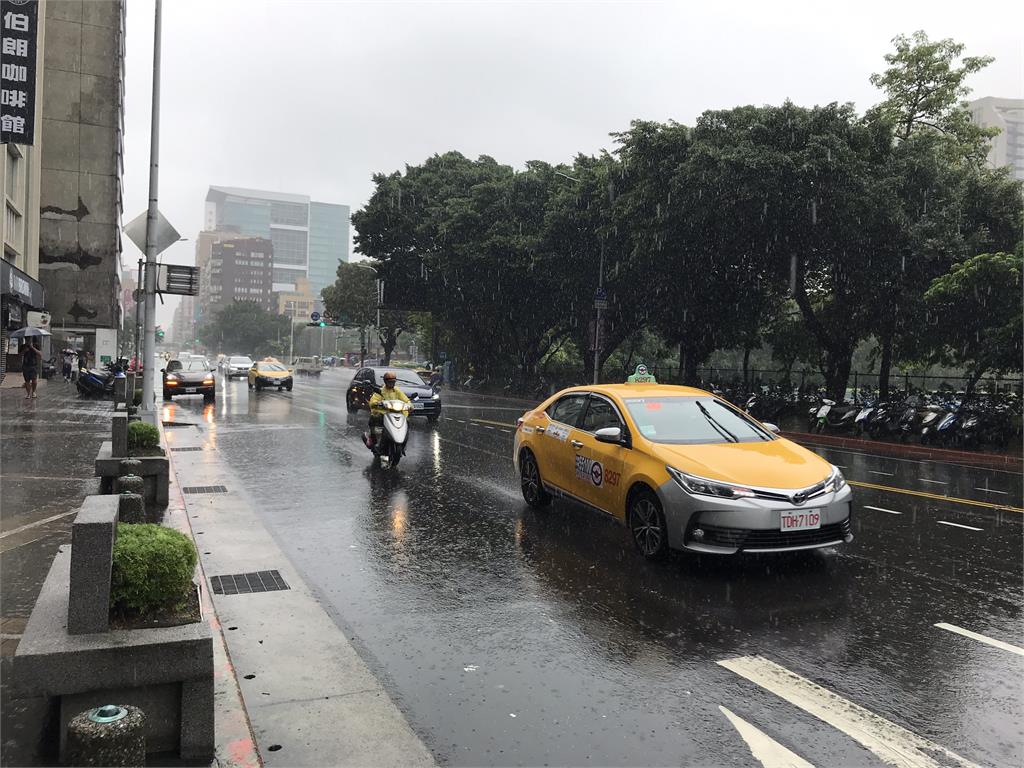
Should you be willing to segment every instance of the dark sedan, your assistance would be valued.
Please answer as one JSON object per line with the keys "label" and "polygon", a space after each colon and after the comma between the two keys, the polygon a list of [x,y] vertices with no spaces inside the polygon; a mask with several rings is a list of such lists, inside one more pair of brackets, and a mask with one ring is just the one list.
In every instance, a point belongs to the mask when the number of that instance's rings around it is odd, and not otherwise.
{"label": "dark sedan", "polygon": [[216,389],[214,371],[206,360],[201,358],[192,358],[183,360],[177,359],[168,361],[166,368],[162,369],[162,379],[163,399],[168,401],[177,395],[202,395],[206,401],[214,401]]}
{"label": "dark sedan", "polygon": [[389,371],[396,375],[398,389],[408,397],[412,404],[411,416],[425,416],[431,424],[439,419],[441,412],[441,398],[434,388],[427,384],[413,371],[398,368],[376,367],[367,367],[357,371],[346,393],[346,404],[349,412],[353,413],[361,409],[368,409],[369,398],[383,385],[383,374]]}

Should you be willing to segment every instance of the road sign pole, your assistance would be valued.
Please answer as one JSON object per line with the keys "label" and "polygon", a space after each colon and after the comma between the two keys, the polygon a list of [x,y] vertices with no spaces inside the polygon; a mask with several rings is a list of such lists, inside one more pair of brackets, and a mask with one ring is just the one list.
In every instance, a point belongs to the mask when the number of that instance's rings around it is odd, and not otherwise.
{"label": "road sign pole", "polygon": [[[594,337],[593,385],[599,384],[599,379],[601,340],[602,309],[600,303],[594,302],[597,304]],[[602,237],[600,252],[598,294],[603,296],[603,283],[604,245],[604,240]]]}
{"label": "road sign pole", "polygon": [[158,188],[159,154],[160,72],[162,0],[155,0],[153,71],[151,126],[151,148],[149,186],[149,200],[146,231],[145,308],[144,360],[142,409],[152,411],[155,407],[154,376],[150,366],[155,365],[155,294],[157,274],[157,252]]}

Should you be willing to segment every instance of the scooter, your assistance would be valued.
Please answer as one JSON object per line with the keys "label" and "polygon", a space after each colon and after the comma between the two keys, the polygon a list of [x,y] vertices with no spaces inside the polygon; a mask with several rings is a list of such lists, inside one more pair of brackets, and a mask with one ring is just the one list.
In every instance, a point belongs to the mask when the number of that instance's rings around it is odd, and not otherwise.
{"label": "scooter", "polygon": [[365,442],[374,455],[375,461],[383,464],[386,459],[388,469],[398,467],[401,457],[405,455],[405,447],[408,436],[408,416],[410,405],[400,400],[385,400],[380,403],[378,407],[384,410],[381,429],[372,428],[368,437],[372,442],[364,438]]}
{"label": "scooter", "polygon": [[96,369],[81,369],[76,382],[76,386],[80,395],[87,397],[95,397],[112,398],[114,391],[114,381],[116,374],[110,371],[103,371]]}

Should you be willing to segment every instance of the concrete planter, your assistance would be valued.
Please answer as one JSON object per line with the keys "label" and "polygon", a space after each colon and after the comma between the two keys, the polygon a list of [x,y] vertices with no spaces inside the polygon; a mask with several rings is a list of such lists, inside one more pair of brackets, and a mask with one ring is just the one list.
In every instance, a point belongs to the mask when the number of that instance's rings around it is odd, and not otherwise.
{"label": "concrete planter", "polygon": [[[169,498],[169,480],[170,468],[168,459],[161,448],[158,456],[132,456],[140,461],[142,465],[139,472],[145,483],[145,497],[147,505],[155,505],[161,509],[167,506]],[[101,489],[103,493],[112,493],[114,489],[114,481],[120,474],[120,463],[124,457],[114,455],[112,441],[104,441],[95,459],[95,475],[101,478]]]}
{"label": "concrete planter", "polygon": [[73,527],[72,548],[62,547],[55,558],[17,650],[14,665],[15,683],[25,695],[46,698],[58,707],[63,760],[67,724],[77,713],[112,702],[137,706],[145,712],[147,752],[174,752],[185,760],[208,760],[214,752],[214,670],[212,632],[206,621],[177,626],[123,630],[109,630],[110,567],[118,503],[117,497],[89,496]]}

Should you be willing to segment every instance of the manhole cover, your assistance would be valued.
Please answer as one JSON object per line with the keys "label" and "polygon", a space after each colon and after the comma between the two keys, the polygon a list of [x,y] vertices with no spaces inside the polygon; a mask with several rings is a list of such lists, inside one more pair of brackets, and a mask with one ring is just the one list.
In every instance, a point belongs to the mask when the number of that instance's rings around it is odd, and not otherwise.
{"label": "manhole cover", "polygon": [[276,570],[263,571],[210,577],[211,590],[216,594],[226,595],[285,590],[291,589]]}
{"label": "manhole cover", "polygon": [[218,485],[216,486],[205,486],[183,487],[183,493],[188,494],[228,493],[226,486]]}

